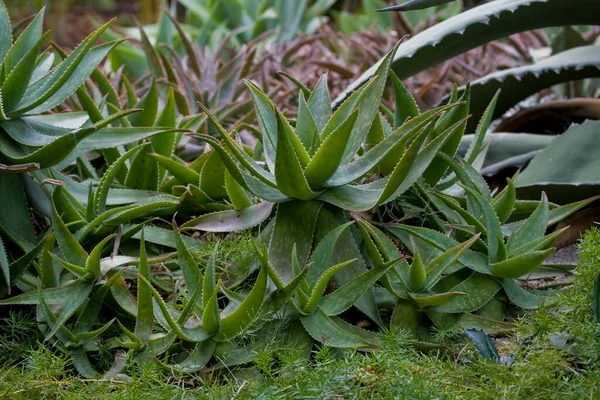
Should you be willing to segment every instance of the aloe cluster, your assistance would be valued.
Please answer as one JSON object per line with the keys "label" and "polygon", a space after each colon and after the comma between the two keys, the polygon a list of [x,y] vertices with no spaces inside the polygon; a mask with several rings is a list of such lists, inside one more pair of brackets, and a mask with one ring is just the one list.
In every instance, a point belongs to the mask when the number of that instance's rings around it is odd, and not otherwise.
{"label": "aloe cluster", "polygon": [[[242,92],[237,81],[247,75],[247,54],[242,52],[218,71],[208,55],[200,68],[197,48],[180,32],[188,59],[184,63],[173,50],[171,58],[142,39],[152,74],[133,83],[122,71],[109,75],[96,68],[116,43],[92,45],[108,26],[99,29],[68,55],[56,46],[40,54],[42,13],[13,41],[10,25],[0,24],[3,114],[0,123],[0,190],[11,194],[0,209],[0,305],[33,305],[45,340],[71,356],[78,371],[86,377],[111,377],[125,372],[129,361],[154,362],[164,368],[185,373],[204,372],[251,363],[266,331],[275,330],[279,336],[303,345],[309,355],[314,342],[345,349],[375,349],[381,345],[381,329],[408,329],[417,344],[431,347],[431,327],[511,328],[505,317],[508,309],[533,309],[556,300],[551,291],[529,291],[519,283],[545,262],[562,230],[547,229],[595,199],[558,207],[543,196],[540,201],[519,201],[512,179],[500,193],[492,193],[478,172],[488,149],[488,131],[499,97],[498,93],[483,113],[464,157],[456,155],[467,128],[473,92],[455,88],[446,104],[421,113],[406,87],[391,69],[397,49],[388,54],[370,80],[333,109],[325,75],[312,90],[296,80],[298,114],[283,111],[255,81],[246,80],[246,95],[253,100],[255,110],[245,109],[244,114],[258,125],[232,123],[226,106]],[[242,236],[251,238],[233,261],[220,257],[222,249]],[[388,84],[393,91],[395,108],[390,109],[381,103]],[[115,354],[113,366],[98,365],[99,354]],[[0,19],[9,19],[0,1]],[[215,74],[216,88],[206,83]],[[183,28],[172,18],[176,30]]]}

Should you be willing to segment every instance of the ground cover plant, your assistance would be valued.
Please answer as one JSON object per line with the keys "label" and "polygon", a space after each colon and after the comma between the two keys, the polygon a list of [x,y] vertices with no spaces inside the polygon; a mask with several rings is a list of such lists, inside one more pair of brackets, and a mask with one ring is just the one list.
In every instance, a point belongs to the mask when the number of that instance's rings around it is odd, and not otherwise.
{"label": "ground cover plant", "polygon": [[[568,165],[550,179],[544,166],[567,143],[584,148],[593,146],[593,121],[572,128],[534,158],[526,169],[492,188],[481,174],[489,153],[498,152],[490,127],[495,117],[526,95],[553,84],[596,76],[598,64],[587,45],[565,51],[530,66],[498,72],[464,87],[454,86],[442,105],[422,110],[402,80],[426,65],[411,68],[406,48],[415,47],[416,58],[438,39],[444,58],[457,52],[447,42],[461,29],[470,47],[483,40],[475,33],[488,15],[487,39],[513,31],[497,27],[495,19],[511,23],[538,8],[548,14],[559,10],[557,3],[496,0],[452,17],[396,46],[353,89],[332,102],[326,74],[310,83],[283,73],[291,88],[286,90],[263,75],[274,71],[255,59],[263,51],[260,40],[230,51],[225,40],[216,52],[187,33],[173,12],[163,11],[154,45],[143,26],[139,30],[144,68],[136,77],[124,58],[109,59],[121,39],[93,46],[112,24],[102,25],[70,53],[56,45],[44,47],[43,10],[29,21],[12,29],[5,5],[0,0],[0,187],[4,196],[0,214],[0,307],[8,318],[4,329],[36,331],[44,345],[17,341],[8,334],[1,346],[33,350],[24,373],[35,379],[44,362],[50,374],[71,380],[71,371],[108,389],[103,380],[117,380],[134,393],[143,389],[130,381],[161,383],[169,374],[188,390],[231,396],[230,392],[293,396],[305,395],[310,386],[287,389],[298,368],[309,383],[323,373],[350,390],[376,389],[381,397],[402,395],[394,381],[405,374],[419,376],[412,363],[472,375],[475,382],[494,369],[518,367],[524,384],[507,388],[503,374],[495,383],[507,392],[547,387],[560,377],[587,390],[596,368],[592,357],[579,379],[568,374],[566,345],[579,339],[561,318],[543,329],[555,330],[554,345],[564,338],[561,350],[550,350],[544,339],[522,351],[511,348],[547,317],[568,307],[574,297],[590,296],[594,230],[581,245],[584,261],[568,295],[559,290],[576,267],[574,259],[555,263],[553,244],[569,230],[562,221],[595,204],[594,156],[577,169]],[[525,382],[530,367],[537,350],[565,367]],[[464,359],[452,352],[467,337],[486,360],[478,373],[464,366],[476,358],[470,346]],[[453,385],[418,379],[415,384],[425,397]],[[513,338],[505,344],[510,357],[501,357],[489,334]],[[594,23],[593,16],[575,11],[561,23]],[[17,397],[28,391],[8,380],[5,392]],[[246,381],[252,377],[257,384],[222,387],[223,380]],[[587,316],[581,316],[582,337],[592,337]],[[436,6],[446,2],[413,2],[402,7]],[[582,189],[557,198],[566,185]],[[506,95],[490,82],[502,81],[510,93]],[[524,79],[517,94],[509,79]],[[475,383],[461,394],[470,396],[481,387]],[[392,365],[401,365],[403,373],[392,373]],[[542,18],[536,27],[556,23]],[[175,390],[165,383],[160,390]]]}

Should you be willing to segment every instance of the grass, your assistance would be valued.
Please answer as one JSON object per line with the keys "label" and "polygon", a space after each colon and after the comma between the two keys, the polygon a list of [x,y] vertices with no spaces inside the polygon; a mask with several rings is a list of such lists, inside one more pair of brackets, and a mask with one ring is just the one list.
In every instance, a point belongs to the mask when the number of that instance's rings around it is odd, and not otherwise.
{"label": "grass", "polygon": [[36,328],[30,317],[15,314],[1,322],[0,351],[0,398],[21,399],[47,398],[52,399],[184,399],[188,398],[231,399],[434,399],[594,399],[599,397],[600,367],[600,325],[594,321],[591,311],[591,293],[594,280],[600,272],[600,230],[592,229],[580,242],[581,264],[570,288],[560,294],[560,305],[553,309],[544,309],[518,322],[518,328],[510,338],[497,339],[496,343],[502,353],[515,359],[510,365],[482,361],[474,348],[460,332],[440,332],[437,339],[449,341],[452,351],[445,354],[422,354],[413,349],[402,333],[386,333],[384,350],[367,354],[355,353],[340,353],[326,347],[316,349],[310,361],[305,358],[300,350],[274,344],[266,348],[255,357],[253,368],[238,370],[214,376],[172,376],[151,365],[131,364],[129,368],[132,379],[126,382],[91,380],[82,380],[75,375],[67,358],[39,343]]}

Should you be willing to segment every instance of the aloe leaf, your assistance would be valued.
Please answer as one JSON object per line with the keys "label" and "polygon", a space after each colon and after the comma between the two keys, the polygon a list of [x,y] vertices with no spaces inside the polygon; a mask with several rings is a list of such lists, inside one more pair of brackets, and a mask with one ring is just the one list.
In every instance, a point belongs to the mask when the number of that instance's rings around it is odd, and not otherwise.
{"label": "aloe leaf", "polygon": [[395,110],[394,125],[396,129],[406,122],[407,118],[416,118],[419,114],[419,110],[415,100],[411,94],[394,72],[390,70],[390,77],[394,90]]}
{"label": "aloe leaf", "polygon": [[216,268],[216,260],[218,255],[219,247],[219,242],[217,242],[214,247],[211,253],[205,270],[205,274],[202,286],[202,304],[205,309],[213,296],[215,291],[218,287],[217,283]]}
{"label": "aloe leaf", "polygon": [[219,155],[215,152],[211,152],[203,166],[200,175],[199,187],[209,198],[217,200],[227,196],[227,192],[224,183],[226,168]]}
{"label": "aloe leaf", "polygon": [[[90,331],[95,323],[97,323],[99,313],[104,303],[104,298],[109,292],[111,287],[122,275],[126,271],[123,269],[116,272],[97,289],[95,291],[80,313],[76,323],[73,329],[74,334],[79,335]],[[45,291],[46,297],[51,289],[46,289]]]}
{"label": "aloe leaf", "polygon": [[378,68],[372,85],[368,86],[361,92],[357,102],[357,107],[359,111],[357,119],[354,125],[344,153],[342,164],[348,163],[356,154],[363,142],[378,112],[380,101],[384,90],[388,75],[391,62],[397,49],[397,46],[384,58],[381,64]]}
{"label": "aloe leaf", "polygon": [[508,251],[514,250],[527,244],[541,237],[545,234],[549,222],[550,214],[547,196],[543,193],[539,205],[529,218],[525,221],[521,228],[512,234],[508,239],[507,246]]}
{"label": "aloe leaf", "polygon": [[152,155],[160,165],[160,166],[168,171],[174,177],[181,183],[185,185],[190,184],[198,185],[200,178],[200,174],[187,166],[171,158],[169,158],[159,154],[152,154]]}
{"label": "aloe leaf", "polygon": [[125,164],[129,157],[130,157],[146,145],[139,145],[129,150],[125,153],[107,169],[99,183],[97,188],[94,201],[96,213],[98,215],[103,213],[106,209],[106,204],[110,186],[115,178],[118,172]]}
{"label": "aloe leaf", "polygon": [[416,246],[413,246],[413,260],[410,267],[408,279],[408,285],[411,290],[415,292],[421,291],[424,287],[426,283],[426,274],[421,256]]}
{"label": "aloe leaf", "polygon": [[[410,246],[410,236],[417,238],[436,248],[440,254],[448,249],[459,245],[459,243],[440,232],[424,228],[398,224],[390,224],[385,227],[387,231],[402,241],[405,246]],[[487,257],[480,253],[468,249],[456,260],[466,267],[475,271],[485,274],[490,274]]]}
{"label": "aloe leaf", "polygon": [[156,79],[164,78],[164,72],[157,53],[155,48],[152,45],[145,31],[136,19],[136,21],[141,39],[142,48],[144,52],[147,63],[152,74]]}
{"label": "aloe leaf", "polygon": [[66,343],[73,342],[74,337],[72,333],[65,327],[56,323],[58,319],[52,310],[46,302],[44,298],[42,289],[38,282],[37,292],[39,308],[39,313],[43,320],[48,326],[51,330],[55,330],[52,336],[56,335],[60,343]]}
{"label": "aloe leaf", "polygon": [[[48,80],[44,82],[52,86],[44,85],[34,91],[29,90],[36,85],[29,86],[26,92],[14,111],[8,114],[12,116],[26,113],[33,114],[45,112],[55,107],[63,102],[76,91],[96,68],[111,50],[121,42],[110,42],[91,48],[87,48],[92,42],[86,43],[84,42],[79,46],[84,46],[85,50],[81,59],[71,60],[74,62],[68,63],[75,52],[79,49],[75,49],[56,69],[51,72]],[[65,63],[68,65],[67,70],[62,76],[56,75],[56,71],[60,71]],[[93,33],[90,38],[95,39]],[[36,99],[36,95],[41,97]]]}
{"label": "aloe leaf", "polygon": [[[154,323],[154,318],[152,297],[152,293],[146,285],[137,285],[137,307],[138,313],[134,333],[143,343],[147,343],[150,337]],[[138,273],[146,279],[150,279],[150,268],[146,254],[146,247],[144,237],[144,233],[143,230],[140,242],[140,252],[138,269]]]}
{"label": "aloe leaf", "polygon": [[439,306],[448,302],[456,298],[463,296],[468,296],[468,294],[463,292],[457,291],[451,291],[453,292],[438,293],[434,294],[426,293],[411,293],[410,296],[415,302],[421,306],[426,307],[434,307]]}
{"label": "aloe leaf", "polygon": [[291,134],[286,134],[286,126],[287,122],[283,120],[283,117],[278,115],[278,137],[275,164],[275,176],[278,188],[282,193],[290,197],[302,200],[310,200],[319,194],[312,191],[305,177],[301,161],[290,139]]}
{"label": "aloe leaf", "polygon": [[302,92],[299,92],[299,100],[298,113],[296,125],[296,134],[303,145],[310,155],[313,155],[320,144],[319,129]]}
{"label": "aloe leaf", "polygon": [[[449,109],[455,105],[430,110],[408,121],[368,152],[351,163],[345,165],[338,170],[324,185],[329,187],[345,185],[362,177],[370,171],[385,157],[389,155],[392,148],[399,148],[403,153],[406,142],[412,138],[434,119],[440,115],[445,110]],[[395,164],[396,165],[398,157]]]}
{"label": "aloe leaf", "polygon": [[[238,144],[233,141],[229,135],[208,108],[206,108],[203,104],[199,103],[200,108],[207,114],[209,119],[217,129],[222,139],[226,142],[227,146],[242,165],[256,177],[265,183],[273,187],[276,187],[275,178],[268,172],[256,164],[256,162],[250,158]],[[227,168],[233,175],[234,173],[235,169]],[[235,178],[241,185],[244,179],[239,180]]]}
{"label": "aloe leaf", "polygon": [[506,222],[513,212],[516,199],[516,189],[512,180],[507,177],[507,185],[498,196],[493,199],[492,205],[496,214],[497,214],[499,221],[502,223]]}
{"label": "aloe leaf", "polygon": [[215,340],[208,340],[197,343],[189,357],[180,363],[174,364],[165,364],[156,358],[154,360],[160,366],[169,371],[176,371],[183,374],[190,374],[198,371],[205,367],[212,357],[213,357],[216,345]]}
{"label": "aloe leaf", "polygon": [[600,274],[596,279],[594,283],[592,294],[592,311],[594,318],[597,323],[600,323]]}
{"label": "aloe leaf", "polygon": [[[553,141],[541,152],[535,156],[514,182],[521,198],[534,199],[539,198],[542,191],[546,192],[551,201],[563,204],[597,195],[599,181],[597,174],[599,163],[597,158],[593,157],[597,144],[595,140],[597,131],[600,123],[596,121],[588,121],[579,125],[573,126]],[[552,168],[548,168],[548,162],[551,162]]]}
{"label": "aloe leaf", "polygon": [[542,262],[557,250],[553,248],[539,251],[534,251],[517,256],[495,264],[490,264],[490,270],[497,276],[503,278],[518,278],[526,275],[534,270],[542,264]]}
{"label": "aloe leaf", "polygon": [[305,169],[304,173],[306,180],[310,186],[319,186],[325,182],[334,175],[341,163],[345,148],[359,113],[355,110],[342,124],[325,139],[316,152],[316,153]]}
{"label": "aloe leaf", "polygon": [[499,117],[516,104],[530,96],[544,89],[566,82],[582,80],[586,78],[596,78],[600,76],[600,71],[598,67],[600,60],[599,52],[600,46],[596,45],[579,47],[561,52],[530,65],[507,69],[489,74],[472,82],[472,93],[473,99],[478,99],[472,104],[471,113],[478,119],[484,112],[484,103],[490,99],[495,91],[502,89],[503,93],[498,100],[497,106],[493,114],[494,117]]}
{"label": "aloe leaf", "polygon": [[[424,31],[400,45],[394,57],[392,68],[401,80],[406,79],[432,66],[486,43],[523,31],[554,26],[597,24],[600,13],[600,5],[594,0],[582,0],[575,9],[565,10],[563,0],[549,0],[542,2],[527,0],[495,0],[463,12]],[[333,103],[334,107],[338,105],[354,91],[370,79],[383,61],[380,61],[368,70],[357,80],[350,85]]]}
{"label": "aloe leaf", "polygon": [[337,227],[328,233],[318,244],[311,256],[311,260],[312,264],[307,275],[306,280],[310,287],[314,287],[325,272],[329,269],[332,264],[332,258],[336,244],[345,230],[349,228],[352,224],[352,222],[348,222]]}
{"label": "aloe leaf", "polygon": [[329,92],[327,84],[327,75],[322,75],[316,85],[308,100],[308,107],[314,119],[314,121],[318,129],[318,134],[322,133],[331,115],[331,101],[329,96]]}
{"label": "aloe leaf", "polygon": [[426,268],[427,277],[425,287],[430,289],[438,282],[442,275],[454,262],[460,258],[462,254],[472,246],[478,239],[480,235],[476,235],[467,241],[456,246],[444,252],[429,263]]}
{"label": "aloe leaf", "polygon": [[[10,113],[17,105],[27,89],[27,84],[29,83],[35,68],[35,62],[37,58],[39,50],[49,35],[49,31],[42,36],[36,44],[25,54],[22,57],[7,77],[2,85],[2,105],[5,113]],[[5,68],[9,67],[6,61],[4,63]]]}
{"label": "aloe leaf", "polygon": [[56,239],[59,247],[62,253],[69,262],[81,266],[85,265],[87,261],[88,255],[87,253],[69,230],[58,213],[53,203],[52,208],[52,223]]}
{"label": "aloe leaf", "polygon": [[[309,299],[303,310],[308,314],[313,313],[318,305],[326,289],[329,282],[337,272],[338,272],[355,261],[355,259],[343,262],[333,266],[326,271],[319,279],[314,286],[313,290]],[[360,292],[357,298],[359,298],[362,294]]]}
{"label": "aloe leaf", "polygon": [[557,302],[558,300],[556,296],[552,294],[546,295],[535,294],[527,291],[519,286],[514,279],[505,279],[507,278],[501,280],[502,287],[510,301],[517,306],[529,310],[535,310],[545,306],[551,305]]}
{"label": "aloe leaf", "polygon": [[309,316],[300,318],[303,326],[313,339],[323,344],[334,347],[343,348],[352,348],[361,349],[375,347],[372,343],[366,340],[349,329],[344,329],[346,324],[341,327],[332,320],[337,317],[328,317],[323,311],[318,308],[316,312]]}
{"label": "aloe leaf", "polygon": [[403,11],[401,12],[420,10],[428,8],[443,5],[457,0],[409,0],[399,5],[392,6],[382,9],[376,11],[382,12]]}
{"label": "aloe leaf", "polygon": [[212,232],[228,232],[239,231],[252,228],[262,223],[270,216],[274,203],[264,201],[249,208],[240,210],[215,212],[203,215],[182,225],[182,229],[191,229]]}
{"label": "aloe leaf", "polygon": [[207,296],[207,300],[204,304],[204,311],[202,317],[202,327],[212,334],[216,334],[219,332],[221,324],[221,318],[219,314],[218,300],[217,297],[218,292],[218,288],[215,288],[210,296]]}
{"label": "aloe leaf", "polygon": [[348,309],[351,306],[386,273],[397,264],[399,260],[395,259],[387,262],[379,266],[374,267],[351,281],[327,296],[323,297],[319,303],[319,307],[327,316],[337,315]]}
{"label": "aloe leaf", "polygon": [[221,328],[220,333],[216,336],[215,340],[228,340],[233,338],[249,327],[258,313],[261,307],[267,286],[267,272],[263,266],[260,271],[252,289],[246,298],[232,313],[221,319]]}
{"label": "aloe leaf", "polygon": [[66,301],[62,309],[60,314],[50,330],[46,335],[45,340],[47,340],[54,336],[57,332],[76,311],[80,309],[86,300],[87,300],[92,289],[92,285],[88,284],[83,281],[79,280],[73,288],[70,296]]}
{"label": "aloe leaf", "polygon": [[3,2],[0,2],[0,61],[4,60],[5,56],[9,51],[12,45],[12,35],[10,19],[7,9]]}
{"label": "aloe leaf", "polygon": [[37,241],[29,213],[28,204],[21,177],[17,174],[9,174],[0,172],[0,192],[5,193],[10,193],[10,196],[4,196],[0,210],[0,231],[24,250],[34,247]]}
{"label": "aloe leaf", "polygon": [[248,196],[243,186],[238,183],[228,170],[226,170],[224,178],[225,182],[225,186],[228,198],[236,210],[241,210],[252,206],[252,202]]}
{"label": "aloe leaf", "polygon": [[152,146],[145,146],[137,152],[132,161],[125,181],[125,186],[132,189],[143,190],[156,191],[158,188],[159,170],[157,161],[150,155],[153,151]]}
{"label": "aloe leaf", "polygon": [[476,192],[470,188],[465,186],[463,187],[472,198],[476,201],[483,213],[486,224],[486,242],[488,250],[488,259],[490,264],[497,263],[506,260],[507,249],[504,241],[504,237],[498,217],[490,204]]}
{"label": "aloe leaf", "polygon": [[285,286],[276,290],[267,298],[263,307],[267,315],[278,312],[286,303],[293,301],[292,298],[297,292],[301,290],[301,286],[309,269],[307,266],[299,273]]}
{"label": "aloe leaf", "polygon": [[[274,268],[282,281],[286,284],[292,280],[294,276],[292,269],[292,251],[295,246],[299,263],[302,266],[306,265],[312,246],[314,233],[318,216],[324,203],[313,201],[292,201],[277,204],[274,229],[269,244],[269,259]],[[310,278],[311,283],[313,278]]]}
{"label": "aloe leaf", "polygon": [[114,238],[117,236],[113,234],[105,237],[96,245],[90,254],[86,261],[85,266],[85,270],[93,275],[94,279],[98,279],[101,275],[101,270],[100,265],[102,252],[107,242]]}
{"label": "aloe leaf", "polygon": [[493,361],[499,363],[501,359],[495,344],[491,338],[491,337],[485,334],[483,330],[472,329],[468,329],[464,331],[473,343],[485,361]]}
{"label": "aloe leaf", "polygon": [[0,268],[4,279],[4,283],[1,287],[6,287],[10,295],[11,280],[9,264],[5,247],[2,239],[0,236]]}
{"label": "aloe leaf", "polygon": [[434,308],[434,311],[445,313],[456,313],[471,312],[480,308],[484,305],[501,289],[501,285],[492,278],[482,274],[474,273],[473,275],[452,289],[453,291],[466,293],[469,296],[463,296],[455,298],[445,303]]}
{"label": "aloe leaf", "polygon": [[[0,280],[0,298],[4,297],[6,294],[10,294],[10,289],[21,277],[37,256],[44,246],[48,238],[46,237],[25,254],[8,265],[8,274],[6,274],[4,264],[2,267],[5,280]],[[0,248],[0,258],[4,258],[6,260],[5,253],[2,255],[4,248]],[[6,280],[7,275],[10,280]]]}
{"label": "aloe leaf", "polygon": [[[176,126],[175,96],[173,89],[169,89],[166,103],[163,108],[155,123],[155,126],[172,128]],[[168,132],[156,135],[150,138],[153,148],[156,153],[166,157],[170,157],[175,149],[175,132]]]}
{"label": "aloe leaf", "polygon": [[277,152],[279,131],[278,125],[279,125],[274,105],[262,91],[252,82],[246,81],[246,84],[250,90],[254,100],[254,104],[260,127],[263,134],[263,143],[265,155],[265,159],[270,170],[275,171],[275,161]]}
{"label": "aloe leaf", "polygon": [[437,137],[429,142],[420,152],[417,147],[411,146],[390,177],[390,181],[386,185],[377,202],[377,205],[393,200],[402,194],[412,186],[423,174],[427,170],[442,147],[455,133],[463,125],[464,120],[458,122],[451,126]]}

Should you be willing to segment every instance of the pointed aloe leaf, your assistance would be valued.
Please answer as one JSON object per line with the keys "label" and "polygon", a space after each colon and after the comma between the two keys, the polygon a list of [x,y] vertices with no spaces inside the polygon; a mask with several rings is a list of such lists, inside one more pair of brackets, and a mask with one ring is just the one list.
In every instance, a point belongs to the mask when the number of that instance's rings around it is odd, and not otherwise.
{"label": "pointed aloe leaf", "polygon": [[121,42],[108,42],[91,48],[92,44],[113,21],[110,21],[89,36],[60,64],[48,74],[28,87],[25,94],[11,115],[20,115],[25,113],[36,114],[45,112],[59,105],[76,91],[97,67],[111,50]]}
{"label": "pointed aloe leaf", "polygon": [[292,298],[295,294],[301,290],[301,286],[309,269],[307,266],[299,273],[285,286],[272,293],[267,299],[263,307],[267,315],[275,313],[281,309],[287,302],[293,301]]}
{"label": "pointed aloe leaf", "polygon": [[[436,128],[436,132],[442,132],[454,124],[458,121],[463,122],[454,131],[441,150],[445,154],[453,158],[456,153],[465,132],[469,116],[470,94],[470,86],[467,86],[467,89],[459,100],[461,104],[444,115],[440,120]],[[432,162],[430,166],[424,174],[425,181],[432,186],[438,183],[445,174],[447,167],[443,159],[438,158]]]}
{"label": "pointed aloe leaf", "polygon": [[471,165],[476,161],[484,147],[484,143],[488,130],[493,118],[496,105],[500,96],[500,90],[498,90],[492,99],[481,118],[478,124],[474,139],[465,157],[466,162]]}
{"label": "pointed aloe leaf", "polygon": [[180,267],[182,271],[188,292],[191,293],[195,292],[197,288],[201,285],[202,279],[202,274],[196,261],[188,248],[188,246],[184,241],[182,236],[179,231],[174,221],[173,224],[173,228],[174,236]]}
{"label": "pointed aloe leaf", "polygon": [[[204,311],[202,317],[202,327],[212,334],[216,334],[220,331],[221,323],[221,318],[219,313],[218,298],[218,289],[216,286],[215,288],[210,296],[207,296],[206,302],[204,304]],[[204,289],[203,295],[205,291]]]}
{"label": "pointed aloe leaf", "polygon": [[283,118],[278,116],[277,120],[278,122],[278,137],[277,148],[274,171],[278,189],[284,194],[290,197],[302,200],[309,200],[317,196],[318,193],[313,192],[306,180],[301,162],[298,157],[293,145],[289,138],[286,127],[287,121],[282,120]]}
{"label": "pointed aloe leaf", "polygon": [[142,25],[141,26],[136,19],[136,23],[138,27],[141,39],[142,48],[144,52],[150,71],[154,77],[154,78],[159,79],[164,77],[164,72],[161,65],[157,51],[151,43]]}
{"label": "pointed aloe leaf", "polygon": [[319,302],[319,308],[328,316],[338,315],[346,310],[351,306],[386,273],[397,264],[399,260],[395,259],[375,267],[360,275],[345,285],[326,296]]}
{"label": "pointed aloe leaf", "polygon": [[313,155],[320,144],[319,131],[318,127],[306,101],[302,92],[299,92],[299,98],[298,115],[296,125],[296,133],[299,139],[310,155]]}
{"label": "pointed aloe leaf", "polygon": [[359,111],[358,117],[353,129],[341,163],[346,164],[355,156],[362,144],[378,112],[380,102],[382,97],[389,72],[390,65],[397,48],[396,46],[386,57],[382,62],[377,71],[371,85],[366,87],[361,93],[357,103],[357,107]]}
{"label": "pointed aloe leaf", "polygon": [[156,160],[160,164],[161,168],[165,169],[183,185],[189,185],[187,184],[197,185],[200,181],[200,174],[191,168],[171,158],[169,158],[159,154],[151,154]]}
{"label": "pointed aloe leaf", "polygon": [[48,326],[51,330],[55,330],[52,336],[56,335],[60,343],[66,343],[73,342],[74,337],[72,333],[65,327],[61,325],[57,325],[57,321],[58,319],[48,304],[45,300],[41,286],[38,281],[37,293],[39,308],[39,313],[43,320]]}
{"label": "pointed aloe leaf", "polygon": [[490,264],[498,263],[506,259],[507,250],[504,239],[500,222],[496,213],[489,202],[484,199],[481,195],[467,186],[463,186],[463,189],[467,192],[470,197],[474,199],[482,211],[484,216],[484,220],[486,224],[486,242],[488,249],[488,259]]}
{"label": "pointed aloe leaf", "polygon": [[[226,142],[227,146],[238,160],[251,174],[265,183],[273,187],[276,187],[275,178],[269,173],[262,168],[253,160],[245,152],[229,135],[209,109],[205,107],[202,103],[199,103],[200,108],[206,113],[209,119],[217,129],[221,137]],[[234,175],[234,169],[228,167],[229,171]],[[242,184],[243,179],[239,180],[236,176],[238,183]],[[209,139],[202,137],[208,142]],[[219,153],[223,157],[223,154]]]}
{"label": "pointed aloe leaf", "polygon": [[182,226],[183,229],[191,229],[212,232],[229,232],[245,230],[259,225],[263,222],[270,216],[274,203],[264,201],[251,207],[240,210],[215,212],[203,215],[195,219],[189,221]]}
{"label": "pointed aloe leaf", "polygon": [[[6,78],[2,86],[2,105],[4,109],[4,112],[8,113],[14,109],[18,104],[23,95],[24,95],[33,73],[36,65],[35,62],[38,56],[39,50],[49,35],[49,31],[39,39],[39,40],[22,58],[15,66],[15,67]],[[5,68],[7,67],[5,62]]]}
{"label": "pointed aloe leaf", "polygon": [[221,330],[215,339],[219,340],[228,340],[233,338],[249,327],[260,310],[267,287],[267,272],[263,266],[260,271],[253,287],[246,298],[233,312],[225,317],[221,321]]}
{"label": "pointed aloe leaf", "polygon": [[224,183],[224,176],[226,168],[220,156],[215,151],[211,151],[204,164],[200,173],[199,188],[212,199],[216,200],[221,199],[227,196],[227,192]]}
{"label": "pointed aloe leaf", "polygon": [[87,259],[85,265],[86,272],[93,275],[94,280],[98,279],[101,275],[101,265],[100,267],[102,252],[107,242],[114,238],[117,235],[113,235],[107,236],[99,242],[94,248]]}
{"label": "pointed aloe leaf", "polygon": [[[146,285],[137,285],[137,305],[138,313],[134,333],[143,343],[147,343],[151,335],[154,323],[154,317],[152,297],[152,293]],[[140,242],[140,252],[138,270],[139,275],[147,279],[150,279],[150,267],[147,259],[144,233],[143,230]]]}
{"label": "pointed aloe leaf", "polygon": [[[353,259],[335,265],[330,268],[319,278],[314,287],[308,302],[307,303],[304,308],[304,311],[308,314],[313,313],[316,309],[326,289],[329,282],[333,277],[334,275],[345,267],[357,260]],[[358,297],[363,294],[361,292]]]}
{"label": "pointed aloe leaf", "polygon": [[347,184],[361,178],[374,168],[377,164],[395,148],[401,149],[403,153],[407,141],[411,139],[429,123],[447,108],[438,108],[426,112],[407,122],[395,131],[367,153],[351,163],[345,165],[338,170],[334,176],[325,183],[325,186],[339,186]]}
{"label": "pointed aloe leaf", "polygon": [[329,317],[323,311],[318,308],[316,312],[309,316],[300,318],[302,324],[311,337],[322,344],[338,348],[350,348],[359,349],[375,347],[373,343],[358,335],[348,328],[349,324],[341,324],[339,325],[334,322],[335,317]]}
{"label": "pointed aloe leaf", "polygon": [[490,270],[497,276],[501,278],[517,278],[525,276],[540,266],[544,260],[557,250],[553,248],[543,250],[529,252],[513,258],[509,258],[501,262],[493,264],[490,264]]}
{"label": "pointed aloe leaf", "polygon": [[405,123],[408,118],[416,118],[419,114],[419,110],[415,100],[409,91],[406,87],[393,71],[390,71],[390,76],[394,91],[395,109],[394,128],[398,128]]}
{"label": "pointed aloe leaf", "polygon": [[551,247],[558,238],[570,228],[568,225],[563,228],[557,230],[548,235],[543,236],[519,248],[513,250],[508,253],[509,258],[521,255],[533,251],[537,251],[546,250]]}
{"label": "pointed aloe leaf", "polygon": [[263,137],[263,142],[265,159],[270,170],[274,172],[278,143],[278,119],[276,115],[275,107],[265,94],[253,83],[249,81],[245,81],[248,88],[249,88],[254,99],[254,104],[260,127]]}
{"label": "pointed aloe leaf", "polygon": [[216,260],[218,255],[219,247],[219,242],[217,242],[213,248],[206,267],[204,281],[203,280],[202,301],[203,307],[206,308],[215,291],[219,287],[217,286],[216,265]]}
{"label": "pointed aloe leaf", "polygon": [[235,179],[227,169],[224,177],[225,183],[225,187],[227,192],[227,196],[232,204],[236,210],[241,210],[248,207],[252,207],[252,202],[244,188]]}
{"label": "pointed aloe leaf", "polygon": [[356,121],[358,115],[358,111],[354,111],[342,124],[325,139],[318,149],[316,153],[305,169],[304,174],[309,185],[314,187],[322,184],[332,177],[338,169],[342,160],[346,144]]}
{"label": "pointed aloe leaf", "polygon": [[58,245],[63,255],[69,262],[79,266],[83,266],[87,263],[88,254],[75,238],[66,225],[58,213],[53,203],[52,206],[52,224]]}
{"label": "pointed aloe leaf", "polygon": [[546,294],[542,295],[538,291],[536,295],[522,288],[518,284],[514,279],[508,279],[506,278],[501,280],[502,287],[508,298],[513,304],[524,309],[531,310],[535,310],[544,306],[548,306],[556,303],[558,299],[556,295],[552,293],[547,295]]}
{"label": "pointed aloe leaf", "polygon": [[467,250],[479,239],[479,235],[475,235],[473,238],[446,251],[429,263],[426,268],[427,278],[425,288],[430,289],[438,282],[442,275],[454,262],[460,258],[463,253]]}
{"label": "pointed aloe leaf", "polygon": [[409,273],[408,282],[408,286],[412,291],[417,292],[423,289],[426,283],[426,274],[421,256],[416,246],[413,246],[413,260],[411,264]]}
{"label": "pointed aloe leaf", "polygon": [[327,74],[321,76],[315,88],[308,99],[308,107],[313,117],[319,133],[322,133],[331,115],[331,102],[327,82]]}
{"label": "pointed aloe leaf", "polygon": [[507,185],[498,196],[493,199],[492,205],[497,215],[500,222],[502,223],[506,222],[513,212],[516,201],[516,189],[514,184],[511,179],[507,178]]}
{"label": "pointed aloe leaf", "polygon": [[[152,136],[150,139],[154,152],[166,157],[171,157],[175,149],[176,133],[174,132],[165,132]],[[155,123],[155,126],[159,127],[176,128],[176,116],[174,90],[170,89],[168,95],[167,101],[161,113]],[[160,179],[164,178],[164,170],[162,167],[159,175]]]}
{"label": "pointed aloe leaf", "polygon": [[[376,205],[379,205],[394,199],[401,195],[413,185],[423,174],[430,166],[442,147],[463,125],[465,120],[462,120],[451,126],[437,137],[426,144],[420,152],[416,146],[411,146],[407,152],[400,161],[398,165],[392,174],[389,181],[382,192]],[[412,152],[418,152],[418,155]]]}
{"label": "pointed aloe leaf", "polygon": [[109,193],[110,187],[118,172],[125,164],[127,160],[144,146],[148,146],[145,143],[129,150],[125,153],[107,169],[99,183],[95,194],[94,205],[96,215],[101,215],[106,209],[107,200]]}
{"label": "pointed aloe leaf", "polygon": [[550,217],[549,206],[547,196],[543,192],[541,200],[537,208],[521,227],[521,228],[510,236],[507,243],[507,247],[509,251],[516,249],[543,236],[546,231]]}
{"label": "pointed aloe leaf", "polygon": [[129,117],[129,120],[134,127],[150,127],[154,126],[158,113],[159,99],[155,80],[152,80],[150,88],[141,100],[136,104],[135,108],[144,110],[141,112],[133,115]]}

